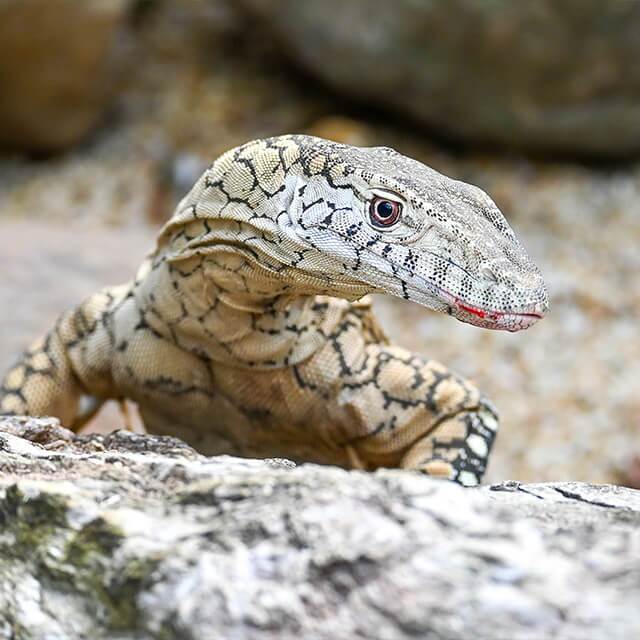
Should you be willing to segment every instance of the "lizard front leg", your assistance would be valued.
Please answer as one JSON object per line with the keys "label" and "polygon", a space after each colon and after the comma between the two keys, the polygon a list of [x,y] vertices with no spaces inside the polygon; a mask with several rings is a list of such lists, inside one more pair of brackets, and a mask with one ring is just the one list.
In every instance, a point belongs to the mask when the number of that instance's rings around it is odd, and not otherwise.
{"label": "lizard front leg", "polygon": [[339,397],[339,405],[349,409],[359,433],[349,444],[354,465],[369,468],[392,466],[423,471],[431,475],[447,478],[468,486],[478,485],[482,478],[499,423],[495,411],[472,384],[457,376],[435,361],[426,361],[401,348],[376,344],[368,344],[360,368],[356,368],[345,379]]}
{"label": "lizard front leg", "polygon": [[[55,416],[66,426],[77,430],[96,412],[106,397],[111,396],[110,354],[112,348],[109,325],[109,313],[115,302],[123,297],[124,291],[122,287],[114,287],[92,295],[76,308],[63,314],[50,332],[30,346],[0,383],[0,414],[42,416]],[[80,402],[84,398],[88,399],[86,403]]]}

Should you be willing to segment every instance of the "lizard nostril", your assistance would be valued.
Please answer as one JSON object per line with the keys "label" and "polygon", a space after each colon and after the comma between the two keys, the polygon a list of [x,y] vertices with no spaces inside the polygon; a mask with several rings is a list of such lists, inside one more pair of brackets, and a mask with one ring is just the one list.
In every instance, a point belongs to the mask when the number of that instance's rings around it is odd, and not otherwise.
{"label": "lizard nostril", "polygon": [[494,270],[489,267],[485,265],[479,268],[479,272],[483,278],[487,279],[493,283],[498,283],[498,278]]}

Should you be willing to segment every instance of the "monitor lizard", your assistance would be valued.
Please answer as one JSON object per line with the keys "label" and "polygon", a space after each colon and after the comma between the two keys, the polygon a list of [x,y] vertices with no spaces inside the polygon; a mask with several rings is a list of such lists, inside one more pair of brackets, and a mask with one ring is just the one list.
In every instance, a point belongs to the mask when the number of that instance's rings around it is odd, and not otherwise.
{"label": "monitor lizard", "polygon": [[415,302],[480,327],[516,331],[529,327],[547,312],[548,299],[544,281],[494,202],[479,188],[450,178],[387,147],[359,148],[299,134],[252,141],[225,153],[204,172],[159,234],[155,250],[145,259],[132,282],[104,289],[60,317],[52,331],[32,345],[0,384],[0,413],[55,416],[75,430],[108,398],[129,399],[137,404],[148,432],[177,435],[205,453],[287,458],[365,469],[396,467],[418,470],[471,486],[481,482],[498,424],[496,411],[474,385],[437,363],[390,344],[373,316],[367,294],[386,293]]}

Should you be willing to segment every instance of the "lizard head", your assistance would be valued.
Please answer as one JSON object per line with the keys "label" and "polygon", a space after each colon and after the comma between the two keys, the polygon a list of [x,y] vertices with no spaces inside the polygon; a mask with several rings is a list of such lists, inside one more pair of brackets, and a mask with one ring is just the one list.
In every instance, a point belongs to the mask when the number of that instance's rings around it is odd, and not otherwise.
{"label": "lizard head", "polygon": [[324,277],[330,278],[338,289],[352,290],[355,282],[367,284],[372,292],[385,292],[449,314],[464,322],[487,328],[516,331],[527,328],[543,316],[548,308],[548,296],[542,277],[495,203],[479,188],[447,177],[417,161],[384,147],[360,148],[299,136],[300,170],[291,193],[288,222],[298,239],[316,260],[305,257],[304,266],[318,264]]}
{"label": "lizard head", "polygon": [[547,313],[548,299],[543,279],[494,202],[479,188],[450,178],[387,147],[359,148],[308,136],[294,135],[253,141],[225,153],[212,165],[183,200],[160,236],[158,248],[165,246],[173,262],[216,253],[228,254],[224,269],[235,277],[241,272],[233,260],[252,265],[254,283],[259,273],[279,282],[289,294],[328,294],[354,300],[370,292],[391,294],[449,314],[462,321],[487,328],[515,331],[527,328]]}

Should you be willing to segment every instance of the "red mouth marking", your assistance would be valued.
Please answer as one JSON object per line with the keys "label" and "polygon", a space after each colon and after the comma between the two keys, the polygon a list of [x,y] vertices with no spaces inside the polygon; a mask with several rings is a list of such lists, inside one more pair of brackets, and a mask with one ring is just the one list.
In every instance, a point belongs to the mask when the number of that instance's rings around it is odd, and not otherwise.
{"label": "red mouth marking", "polygon": [[465,305],[458,301],[456,304],[461,309],[469,313],[477,316],[483,319],[487,316],[487,312],[470,306]]}
{"label": "red mouth marking", "polygon": [[486,318],[492,321],[496,321],[505,315],[509,315],[523,317],[528,317],[540,319],[544,316],[541,314],[533,312],[531,313],[512,313],[490,312],[467,305],[456,299],[456,306],[460,309],[481,319],[485,319]]}

